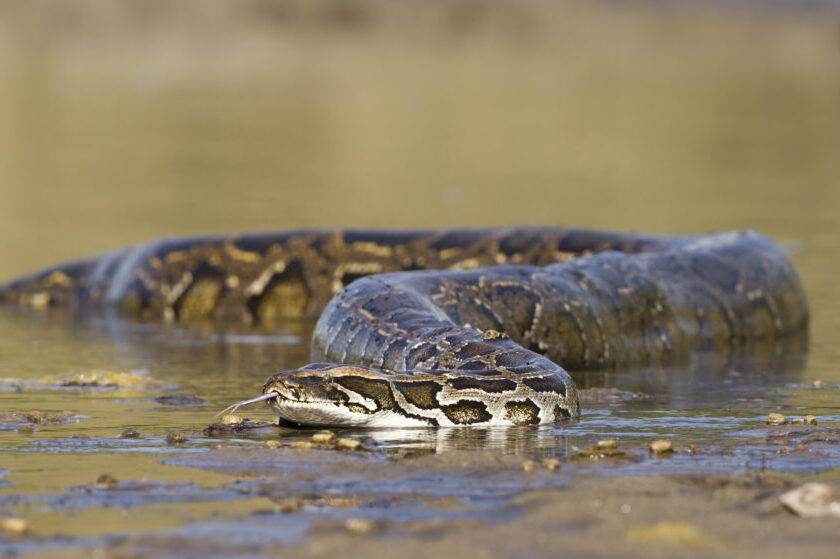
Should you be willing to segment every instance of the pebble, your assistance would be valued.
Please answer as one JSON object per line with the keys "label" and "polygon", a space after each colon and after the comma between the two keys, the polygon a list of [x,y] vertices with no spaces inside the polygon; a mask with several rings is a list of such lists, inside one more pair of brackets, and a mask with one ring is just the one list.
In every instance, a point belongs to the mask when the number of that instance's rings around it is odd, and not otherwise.
{"label": "pebble", "polygon": [[43,413],[39,411],[33,411],[27,412],[25,414],[26,419],[32,423],[37,423],[35,424],[44,423],[45,417]]}
{"label": "pebble", "polygon": [[222,443],[215,443],[210,446],[211,450],[219,450],[225,448],[225,445]]}
{"label": "pebble", "polygon": [[96,483],[96,487],[102,489],[111,489],[116,488],[118,484],[118,480],[112,475],[107,473],[103,473],[97,478]]}
{"label": "pebble", "polygon": [[812,518],[828,516],[840,517],[840,502],[829,485],[822,483],[812,482],[780,495],[780,502],[791,511],[801,517]]}
{"label": "pebble", "polygon": [[341,438],[336,441],[336,448],[342,450],[358,450],[362,447],[362,443],[357,440],[349,438]]}
{"label": "pebble", "polygon": [[172,445],[177,444],[181,444],[187,440],[183,433],[178,431],[174,430],[167,433],[166,437],[166,443]]}
{"label": "pebble", "polygon": [[240,425],[244,422],[243,418],[237,415],[231,414],[227,414],[229,415],[224,415],[221,419],[221,423],[225,425]]}
{"label": "pebble", "polygon": [[344,527],[348,532],[356,534],[366,534],[371,532],[376,529],[376,524],[373,520],[365,518],[348,518],[344,523]]}
{"label": "pebble", "polygon": [[320,444],[327,444],[331,442],[335,439],[335,435],[332,431],[325,430],[314,434],[312,437],[312,442]]}
{"label": "pebble", "polygon": [[18,433],[23,434],[33,434],[36,430],[34,426],[32,425],[22,425],[17,428]]}
{"label": "pebble", "polygon": [[279,509],[283,514],[287,514],[296,512],[300,509],[301,505],[297,499],[291,498],[286,498],[281,500],[278,504]]}
{"label": "pebble", "polygon": [[804,417],[804,423],[810,425],[817,425],[818,422],[816,417],[812,415],[808,415]]}
{"label": "pebble", "polygon": [[82,433],[74,433],[71,437],[71,438],[76,439],[90,439],[90,436],[86,434]]}
{"label": "pebble", "polygon": [[815,388],[819,389],[824,387],[824,383],[823,381],[818,379],[819,380],[814,380],[812,383],[812,387]]}
{"label": "pebble", "polygon": [[522,470],[526,472],[530,472],[534,470],[535,468],[535,462],[530,460],[527,460],[522,462],[521,466]]}
{"label": "pebble", "polygon": [[273,448],[279,448],[283,446],[283,445],[280,441],[274,440],[268,440],[264,443],[266,447]]}
{"label": "pebble", "polygon": [[559,460],[551,458],[547,458],[542,461],[541,464],[542,467],[549,470],[556,470],[561,468],[561,464]]}
{"label": "pebble", "polygon": [[787,419],[784,415],[774,412],[767,415],[766,423],[772,425],[782,425],[787,423]]}
{"label": "pebble", "polygon": [[18,517],[12,517],[0,519],[0,528],[3,531],[11,534],[20,535],[24,534],[28,529],[28,525],[25,519]]}
{"label": "pebble", "polygon": [[618,444],[616,440],[610,439],[608,440],[602,440],[597,442],[596,448],[601,449],[613,449],[617,448]]}
{"label": "pebble", "polygon": [[122,431],[120,435],[121,438],[139,438],[140,434],[137,430],[129,428]]}
{"label": "pebble", "polygon": [[673,447],[672,443],[668,440],[663,439],[659,439],[650,443],[650,451],[654,454],[664,454],[668,453],[673,452]]}
{"label": "pebble", "polygon": [[297,441],[290,444],[291,448],[305,449],[309,449],[314,448],[314,444],[312,442],[306,441]]}

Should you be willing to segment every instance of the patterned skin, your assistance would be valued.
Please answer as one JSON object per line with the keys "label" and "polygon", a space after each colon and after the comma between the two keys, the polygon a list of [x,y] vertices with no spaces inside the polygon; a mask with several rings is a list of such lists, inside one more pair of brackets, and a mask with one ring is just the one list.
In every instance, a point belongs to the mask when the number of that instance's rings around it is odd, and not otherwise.
{"label": "patterned skin", "polygon": [[684,359],[695,349],[763,348],[807,329],[808,311],[804,290],[791,263],[772,241],[749,231],[681,237],[670,237],[552,228],[435,231],[298,231],[242,236],[158,241],[47,270],[0,287],[0,301],[39,307],[70,307],[82,310],[113,308],[135,318],[189,321],[232,321],[266,324],[321,315],[313,333],[313,360],[325,362],[274,375],[265,382],[263,398],[282,418],[300,424],[381,426],[535,424],[577,417],[579,413],[577,390],[567,371],[672,362]]}

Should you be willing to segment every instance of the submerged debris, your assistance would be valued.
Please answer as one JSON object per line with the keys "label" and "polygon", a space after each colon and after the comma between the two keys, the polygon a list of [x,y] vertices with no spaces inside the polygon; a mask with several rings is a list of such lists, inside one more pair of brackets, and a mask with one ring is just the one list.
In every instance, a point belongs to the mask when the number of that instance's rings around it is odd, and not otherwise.
{"label": "submerged debris", "polygon": [[196,396],[180,394],[176,394],[174,395],[166,395],[154,399],[155,402],[165,405],[179,406],[196,405],[207,403],[207,400]]}
{"label": "submerged debris", "polygon": [[65,423],[70,421],[76,416],[72,412],[66,411],[57,413],[53,412],[46,413],[36,410],[31,411],[22,411],[0,412],[0,423],[23,424],[39,425],[44,424],[56,424]]}
{"label": "submerged debris", "polygon": [[116,488],[118,484],[118,480],[112,475],[108,473],[104,473],[97,477],[96,483],[96,487],[100,489],[111,489]]}
{"label": "submerged debris", "polygon": [[130,428],[123,430],[120,435],[120,438],[138,438],[141,436],[139,432],[137,430]]}
{"label": "submerged debris", "polygon": [[171,445],[180,444],[186,441],[187,439],[184,434],[177,430],[173,430],[168,432],[165,438],[167,443],[167,444]]}
{"label": "submerged debris", "polygon": [[44,378],[38,383],[42,386],[77,387],[150,389],[171,387],[172,385],[153,378],[145,371],[120,372],[101,370],[93,370],[82,372],[69,372]]}
{"label": "submerged debris", "polygon": [[580,402],[585,404],[600,403],[622,401],[647,399],[648,395],[641,392],[623,391],[614,387],[609,388],[592,388],[580,389],[579,394]]}
{"label": "submerged debris", "polygon": [[612,439],[598,441],[595,445],[586,449],[578,451],[576,455],[572,457],[573,460],[588,459],[593,460],[597,460],[609,458],[624,459],[628,459],[632,457],[630,453],[618,449],[618,442]]}

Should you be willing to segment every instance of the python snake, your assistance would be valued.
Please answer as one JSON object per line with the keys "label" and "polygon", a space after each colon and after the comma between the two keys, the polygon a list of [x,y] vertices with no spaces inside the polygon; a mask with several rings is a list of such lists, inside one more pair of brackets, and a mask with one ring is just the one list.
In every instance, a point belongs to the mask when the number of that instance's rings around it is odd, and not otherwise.
{"label": "python snake", "polygon": [[577,389],[567,371],[672,362],[700,349],[750,348],[778,341],[807,329],[808,310],[803,288],[791,263],[772,241],[750,231],[672,237],[558,228],[500,228],[438,231],[307,230],[239,236],[161,240],[48,269],[0,287],[0,302],[44,308],[112,309],[141,320],[241,322],[268,325],[318,316],[311,347],[314,364],[270,376],[257,400],[266,400],[281,418],[298,424],[378,426],[522,425],[551,422],[580,415]]}

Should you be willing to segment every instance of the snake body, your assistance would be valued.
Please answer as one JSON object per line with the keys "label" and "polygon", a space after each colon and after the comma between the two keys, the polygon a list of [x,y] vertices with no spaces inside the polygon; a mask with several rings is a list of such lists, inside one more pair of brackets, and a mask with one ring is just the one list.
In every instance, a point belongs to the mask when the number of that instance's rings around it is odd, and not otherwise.
{"label": "snake body", "polygon": [[550,228],[520,228],[435,231],[295,231],[242,236],[162,240],[49,269],[0,287],[0,301],[38,307],[113,308],[139,319],[240,321],[265,324],[320,315],[312,338],[313,365],[271,376],[264,385],[262,398],[285,420],[311,425],[432,426],[547,423],[579,415],[578,394],[568,371],[676,361],[699,349],[747,348],[779,341],[807,328],[808,310],[804,292],[793,266],[780,249],[768,239],[751,231],[675,237]]}

